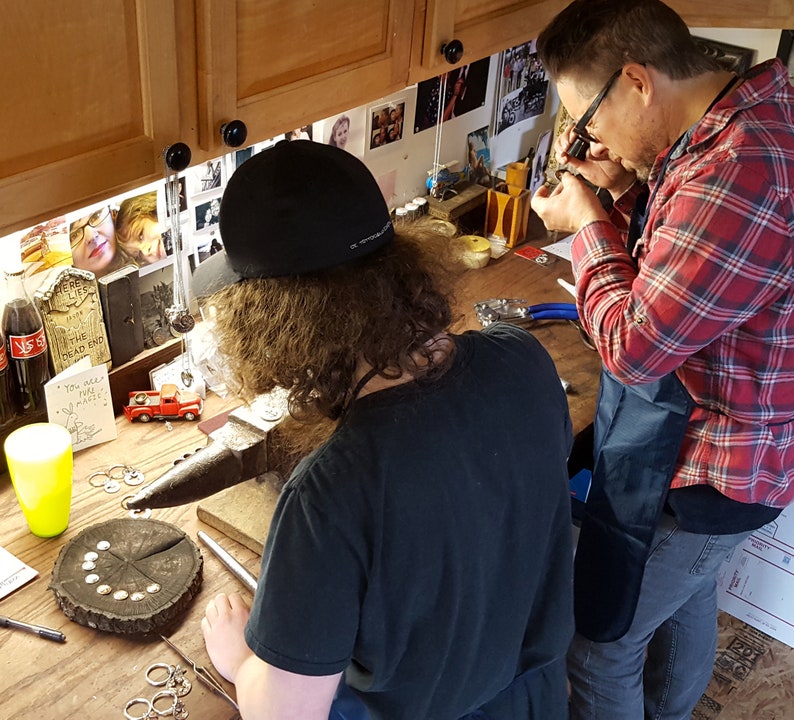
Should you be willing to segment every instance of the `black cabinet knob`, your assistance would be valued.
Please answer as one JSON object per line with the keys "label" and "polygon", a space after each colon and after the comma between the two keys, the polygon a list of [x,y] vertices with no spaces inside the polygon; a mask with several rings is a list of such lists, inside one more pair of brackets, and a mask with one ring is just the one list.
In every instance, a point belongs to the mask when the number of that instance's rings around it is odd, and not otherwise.
{"label": "black cabinet knob", "polygon": [[241,146],[245,143],[247,136],[247,128],[244,122],[240,120],[233,120],[220,126],[220,131],[223,144],[229,147],[236,148]]}
{"label": "black cabinet knob", "polygon": [[184,170],[189,166],[192,154],[188,145],[180,142],[169,146],[164,151],[164,160],[167,168],[174,172],[180,172]]}
{"label": "black cabinet knob", "polygon": [[441,53],[449,64],[455,65],[462,59],[464,50],[463,44],[460,40],[454,39],[441,45]]}

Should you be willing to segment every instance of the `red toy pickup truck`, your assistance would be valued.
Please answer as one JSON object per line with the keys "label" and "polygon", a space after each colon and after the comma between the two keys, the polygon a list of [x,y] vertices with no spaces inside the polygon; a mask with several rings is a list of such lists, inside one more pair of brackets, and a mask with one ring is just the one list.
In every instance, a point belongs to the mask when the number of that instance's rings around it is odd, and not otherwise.
{"label": "red toy pickup truck", "polygon": [[153,419],[163,420],[170,419],[184,419],[190,421],[196,420],[201,414],[203,407],[203,402],[198,394],[178,389],[175,384],[164,384],[160,391],[134,391],[129,393],[129,402],[123,409],[126,418],[130,421],[148,422]]}

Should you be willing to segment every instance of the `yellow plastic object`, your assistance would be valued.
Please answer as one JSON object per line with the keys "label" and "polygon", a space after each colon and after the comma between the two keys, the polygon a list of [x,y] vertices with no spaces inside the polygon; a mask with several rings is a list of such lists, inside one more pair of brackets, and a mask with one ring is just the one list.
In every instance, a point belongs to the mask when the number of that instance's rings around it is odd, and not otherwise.
{"label": "yellow plastic object", "polygon": [[461,261],[468,267],[475,269],[485,267],[488,263],[491,257],[491,248],[490,243],[486,238],[475,235],[465,235],[458,238],[461,248]]}
{"label": "yellow plastic object", "polygon": [[14,430],[6,439],[4,445],[8,468],[17,498],[31,532],[40,537],[52,537],[61,534],[68,527],[72,492],[73,456],[71,433],[63,426],[52,423],[34,423]]}

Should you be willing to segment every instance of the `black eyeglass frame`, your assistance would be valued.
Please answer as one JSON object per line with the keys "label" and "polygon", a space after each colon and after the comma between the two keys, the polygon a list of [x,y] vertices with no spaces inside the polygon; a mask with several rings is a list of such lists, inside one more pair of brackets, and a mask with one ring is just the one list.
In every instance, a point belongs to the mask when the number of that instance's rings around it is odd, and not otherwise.
{"label": "black eyeglass frame", "polygon": [[592,102],[585,113],[573,127],[572,132],[575,136],[567,151],[568,155],[581,161],[585,160],[590,143],[599,142],[586,132],[586,127],[611,88],[617,79],[622,73],[622,67],[611,75],[602,89]]}
{"label": "black eyeglass frame", "polygon": [[[89,215],[87,219],[86,224],[70,231],[70,247],[75,248],[84,240],[86,227],[97,228],[105,222],[112,216],[112,212],[110,206],[104,206]],[[80,235],[76,241],[74,238],[79,231]]]}

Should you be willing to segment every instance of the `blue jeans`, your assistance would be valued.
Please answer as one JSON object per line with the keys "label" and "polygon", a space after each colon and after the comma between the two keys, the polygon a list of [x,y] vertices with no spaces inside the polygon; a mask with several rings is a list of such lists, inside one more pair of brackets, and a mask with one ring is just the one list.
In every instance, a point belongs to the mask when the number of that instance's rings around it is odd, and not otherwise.
{"label": "blue jeans", "polygon": [[370,716],[366,707],[346,684],[343,677],[341,680],[329,714],[329,720],[370,720]]}
{"label": "blue jeans", "polygon": [[716,574],[730,550],[743,541],[750,533],[717,536],[693,534],[681,530],[671,516],[664,513],[654,536],[646,566],[636,613],[628,633],[619,640],[608,643],[593,642],[577,634],[570,647],[568,658],[568,673],[571,686],[570,707],[572,720],[689,720],[692,710],[707,687],[712,674],[717,641],[717,613]]}

